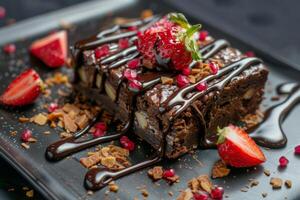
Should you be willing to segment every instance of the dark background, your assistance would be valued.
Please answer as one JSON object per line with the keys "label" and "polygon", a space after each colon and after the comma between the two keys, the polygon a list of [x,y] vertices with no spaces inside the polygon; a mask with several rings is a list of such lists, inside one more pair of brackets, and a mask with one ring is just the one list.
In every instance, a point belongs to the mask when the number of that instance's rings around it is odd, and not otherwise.
{"label": "dark background", "polygon": [[[272,50],[276,56],[280,57],[294,64],[295,68],[299,67],[300,61],[300,28],[299,24],[300,18],[298,11],[300,7],[300,1],[294,0],[285,1],[279,0],[212,0],[208,1],[202,0],[170,0],[168,1],[179,8],[189,14],[204,20],[205,22],[218,27],[228,33],[240,38],[241,40],[248,39],[247,42],[254,46]],[[52,11],[78,3],[86,1],[83,0],[0,0],[0,5],[6,8],[6,17],[0,20],[0,28],[4,28],[9,24],[15,21],[17,22],[37,15]],[[30,188],[31,186],[13,169],[4,161],[0,158],[0,199],[26,199],[25,192],[22,188],[25,186]],[[43,199],[39,194],[35,194],[33,199]],[[7,191],[12,188],[16,190],[9,192]]]}

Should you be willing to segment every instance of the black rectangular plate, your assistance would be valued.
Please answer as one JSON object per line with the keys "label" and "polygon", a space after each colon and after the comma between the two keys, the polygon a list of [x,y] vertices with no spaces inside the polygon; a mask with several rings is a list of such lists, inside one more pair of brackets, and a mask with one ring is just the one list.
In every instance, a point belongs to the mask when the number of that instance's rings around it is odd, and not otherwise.
{"label": "black rectangular plate", "polygon": [[[60,130],[54,130],[46,126],[39,126],[32,124],[22,124],[17,121],[20,116],[31,116],[41,111],[40,107],[46,102],[42,97],[34,105],[20,110],[8,110],[0,109],[0,150],[2,156],[21,173],[48,199],[104,199],[106,188],[103,189],[88,197],[83,186],[83,179],[87,170],[79,164],[79,158],[86,155],[87,150],[56,163],[50,163],[45,160],[44,153],[47,146],[58,139]],[[300,159],[293,155],[293,147],[300,143],[299,127],[300,107],[298,106],[292,111],[283,124],[283,128],[289,140],[287,147],[279,150],[264,150],[268,161],[261,166],[251,169],[234,170],[229,176],[224,179],[213,181],[217,184],[224,186],[226,195],[231,199],[261,199],[261,192],[268,192],[268,199],[299,199],[300,193],[297,189],[300,185],[299,171],[300,165]],[[193,177],[203,174],[209,174],[213,164],[218,158],[216,150],[197,150],[194,155],[186,155],[175,161],[166,161],[162,163],[165,167],[173,167],[182,180],[172,186],[161,180],[158,185],[153,183],[147,176],[147,169],[125,177],[116,182],[121,187],[117,194],[112,193],[108,194],[108,199],[131,199],[135,197],[142,198],[137,186],[145,185],[150,193],[149,199],[175,199],[180,190],[187,187],[187,181]],[[93,13],[77,24],[75,29],[69,32],[69,40],[70,44],[97,32],[115,16],[137,17],[144,8],[151,8],[156,13],[166,13],[175,9],[171,5],[162,1],[142,1],[126,0],[121,6],[115,7],[111,5],[112,13],[99,7],[99,14]],[[17,46],[17,53],[12,56],[0,55],[0,93],[4,90],[9,81],[28,66],[35,68],[44,78],[51,74],[56,70],[50,70],[29,56],[27,49],[31,41],[37,38],[44,32],[51,31],[44,27],[40,32],[36,31],[32,33],[26,29],[27,38],[21,40],[25,25],[13,28],[19,33],[14,35]],[[299,81],[300,73],[294,69],[274,64],[267,63],[270,70],[270,75],[266,90],[265,108],[273,104],[269,99],[273,94],[274,85],[285,82]],[[273,176],[278,176],[284,179],[292,179],[294,188],[290,189],[283,188],[277,191],[272,191],[269,181],[270,177],[263,175],[263,168],[271,170]],[[26,150],[21,147],[19,137],[21,131],[26,127],[31,129],[38,140],[37,144],[32,144],[30,149]],[[215,37],[228,39],[235,46],[244,50],[249,50],[249,46],[228,35],[224,35],[221,31],[204,24],[204,25]],[[278,157],[282,155],[288,156],[290,163],[286,170],[277,170]],[[250,178],[258,179],[260,183],[257,187],[252,188],[246,193],[239,191],[243,186],[247,185]],[[131,158],[133,162],[143,157],[143,152],[140,148]],[[65,18],[80,18],[80,12],[71,13]],[[18,130],[18,136],[12,138],[8,132]],[[0,37],[7,41],[14,37],[5,36],[0,32]],[[46,136],[42,133],[47,130],[51,131],[52,135]],[[110,0],[110,4],[121,3],[117,0]],[[57,26],[60,19],[53,18]],[[56,28],[52,20],[50,29]],[[168,191],[175,193],[173,197],[169,196]],[[71,73],[70,69],[64,69],[65,73]],[[30,29],[30,23],[26,22],[28,27]],[[50,20],[46,16],[45,21]],[[195,19],[192,15],[188,17]],[[36,26],[33,22],[31,26]],[[36,30],[36,27],[31,28]]]}

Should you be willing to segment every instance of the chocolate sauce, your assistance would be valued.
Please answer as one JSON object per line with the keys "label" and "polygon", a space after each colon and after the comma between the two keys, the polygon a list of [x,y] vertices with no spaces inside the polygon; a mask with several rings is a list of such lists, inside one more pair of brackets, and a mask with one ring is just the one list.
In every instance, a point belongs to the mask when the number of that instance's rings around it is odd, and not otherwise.
{"label": "chocolate sauce", "polygon": [[277,90],[281,93],[285,94],[289,93],[286,99],[282,102],[278,104],[271,107],[266,111],[264,120],[252,132],[251,136],[256,142],[258,144],[265,147],[272,148],[280,148],[285,146],[287,142],[287,138],[281,126],[283,121],[290,111],[296,104],[300,102],[300,85],[293,83],[288,84],[280,85]]}

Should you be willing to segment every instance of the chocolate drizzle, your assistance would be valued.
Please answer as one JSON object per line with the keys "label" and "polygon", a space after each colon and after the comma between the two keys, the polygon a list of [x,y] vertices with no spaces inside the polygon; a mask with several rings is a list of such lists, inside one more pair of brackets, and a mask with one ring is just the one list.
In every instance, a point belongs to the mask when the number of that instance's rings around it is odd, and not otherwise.
{"label": "chocolate drizzle", "polygon": [[261,124],[258,125],[251,135],[251,136],[259,145],[264,146],[270,148],[280,148],[285,146],[287,142],[287,138],[282,129],[281,125],[285,118],[289,112],[296,104],[300,102],[300,84],[291,83],[282,85],[278,88],[279,93],[289,93],[287,97],[283,102],[273,106],[268,109],[265,114],[265,117]]}

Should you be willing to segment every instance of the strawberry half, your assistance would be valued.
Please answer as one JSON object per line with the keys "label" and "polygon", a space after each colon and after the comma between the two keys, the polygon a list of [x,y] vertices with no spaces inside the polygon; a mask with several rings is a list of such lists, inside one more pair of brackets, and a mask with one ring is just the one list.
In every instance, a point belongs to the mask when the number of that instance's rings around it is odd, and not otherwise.
{"label": "strawberry half", "polygon": [[263,153],[252,138],[250,138],[248,134],[242,129],[232,125],[230,125],[222,129],[219,129],[218,132],[219,138],[217,144],[219,154],[222,160],[227,164],[234,167],[250,167],[258,165],[264,162],[266,159]]}
{"label": "strawberry half", "polygon": [[157,65],[173,69],[180,70],[180,71],[189,67],[189,65],[193,60],[197,61],[201,60],[201,56],[199,52],[197,44],[195,40],[195,35],[201,27],[201,24],[194,25],[190,25],[184,15],[180,13],[171,13],[160,20],[149,28],[142,32],[138,33],[138,38],[137,45],[138,49],[143,56],[144,64],[146,59],[146,64],[150,64],[152,66]]}
{"label": "strawberry half", "polygon": [[32,69],[28,69],[15,78],[8,86],[4,93],[0,96],[0,103],[4,105],[11,106],[20,106],[27,105],[32,103],[37,99],[41,92],[41,89],[42,81],[40,77],[36,71]]}
{"label": "strawberry half", "polygon": [[59,31],[41,39],[37,40],[31,44],[30,48],[30,52],[36,57],[43,61],[47,66],[52,67],[59,67],[65,64],[67,57],[67,35],[66,31]]}

